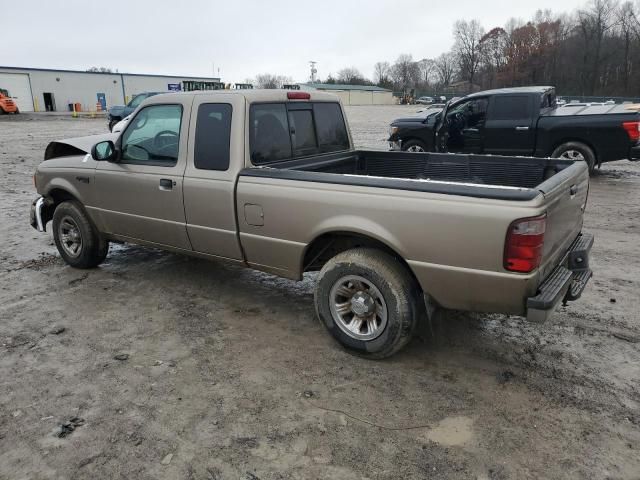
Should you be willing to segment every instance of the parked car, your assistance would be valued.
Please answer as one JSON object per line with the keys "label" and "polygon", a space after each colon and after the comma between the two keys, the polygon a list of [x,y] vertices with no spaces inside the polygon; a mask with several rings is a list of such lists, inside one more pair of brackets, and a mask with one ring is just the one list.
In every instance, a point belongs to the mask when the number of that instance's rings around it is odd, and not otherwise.
{"label": "parked car", "polygon": [[434,98],[429,96],[423,96],[416,99],[415,103],[419,104],[423,104],[426,105],[434,103]]}
{"label": "parked car", "polygon": [[325,93],[276,90],[236,90],[221,92],[183,93],[150,97],[136,111],[122,133],[50,142],[33,178],[39,195],[31,209],[31,224],[41,232],[51,220],[54,240],[62,259],[75,268],[92,268],[104,261],[111,241],[136,243],[210,259],[222,259],[299,281],[305,271],[319,271],[314,304],[320,321],[346,349],[364,357],[381,358],[393,354],[410,340],[419,322],[426,322],[434,307],[522,315],[536,322],[548,318],[560,301],[578,299],[591,275],[588,259],[593,237],[581,232],[589,179],[586,163],[557,159],[367,151],[354,150],[342,107],[336,96]]}
{"label": "parked car", "polygon": [[640,158],[640,113],[620,105],[601,105],[570,103],[557,109],[554,87],[519,87],[478,92],[449,103],[442,114],[421,119],[411,117],[398,119],[391,123],[390,148],[416,152],[426,152],[430,151],[562,158],[585,161],[591,171],[602,163],[615,160]]}
{"label": "parked car", "polygon": [[127,105],[116,105],[109,108],[107,118],[109,131],[112,131],[115,125],[129,115],[146,99],[164,92],[144,92],[134,96]]}

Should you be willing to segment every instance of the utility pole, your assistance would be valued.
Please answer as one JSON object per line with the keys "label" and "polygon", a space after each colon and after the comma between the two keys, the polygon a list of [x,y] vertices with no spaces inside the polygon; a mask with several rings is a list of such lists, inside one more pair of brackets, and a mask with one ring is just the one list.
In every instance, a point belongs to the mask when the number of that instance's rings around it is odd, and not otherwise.
{"label": "utility pole", "polygon": [[310,79],[311,83],[315,83],[316,82],[316,78],[317,70],[314,66],[318,63],[315,61],[309,61],[310,67]]}

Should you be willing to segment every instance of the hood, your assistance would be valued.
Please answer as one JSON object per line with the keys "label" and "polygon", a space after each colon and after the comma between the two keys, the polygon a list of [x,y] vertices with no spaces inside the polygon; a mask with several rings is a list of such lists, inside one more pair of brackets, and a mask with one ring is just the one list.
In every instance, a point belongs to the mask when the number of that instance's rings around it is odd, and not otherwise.
{"label": "hood", "polygon": [[46,148],[44,158],[44,160],[49,160],[55,158],[69,156],[83,155],[90,153],[91,149],[96,143],[107,140],[110,140],[115,142],[118,137],[118,133],[109,133],[104,134],[66,139],[50,142]]}
{"label": "hood", "polygon": [[114,106],[113,106],[108,109],[108,113],[113,116],[122,116],[126,107],[123,105],[116,105]]}

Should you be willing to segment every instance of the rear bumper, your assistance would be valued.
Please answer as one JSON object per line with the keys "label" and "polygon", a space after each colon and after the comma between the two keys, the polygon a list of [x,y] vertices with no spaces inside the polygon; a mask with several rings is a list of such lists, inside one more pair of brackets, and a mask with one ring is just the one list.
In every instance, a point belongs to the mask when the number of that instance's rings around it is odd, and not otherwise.
{"label": "rear bumper", "polygon": [[592,234],[582,233],[574,242],[563,258],[561,262],[541,284],[536,295],[527,299],[527,320],[535,322],[544,322],[553,314],[560,302],[566,302],[575,300],[579,298],[592,275],[592,271],[589,267],[589,255],[593,244],[594,238]]}

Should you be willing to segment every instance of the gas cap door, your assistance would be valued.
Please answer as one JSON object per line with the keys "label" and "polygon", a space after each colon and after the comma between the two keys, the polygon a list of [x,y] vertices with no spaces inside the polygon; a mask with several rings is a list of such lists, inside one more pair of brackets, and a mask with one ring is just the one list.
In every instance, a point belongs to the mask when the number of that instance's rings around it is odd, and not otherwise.
{"label": "gas cap door", "polygon": [[264,214],[261,205],[247,203],[244,206],[244,210],[245,220],[247,224],[254,226],[264,226]]}

